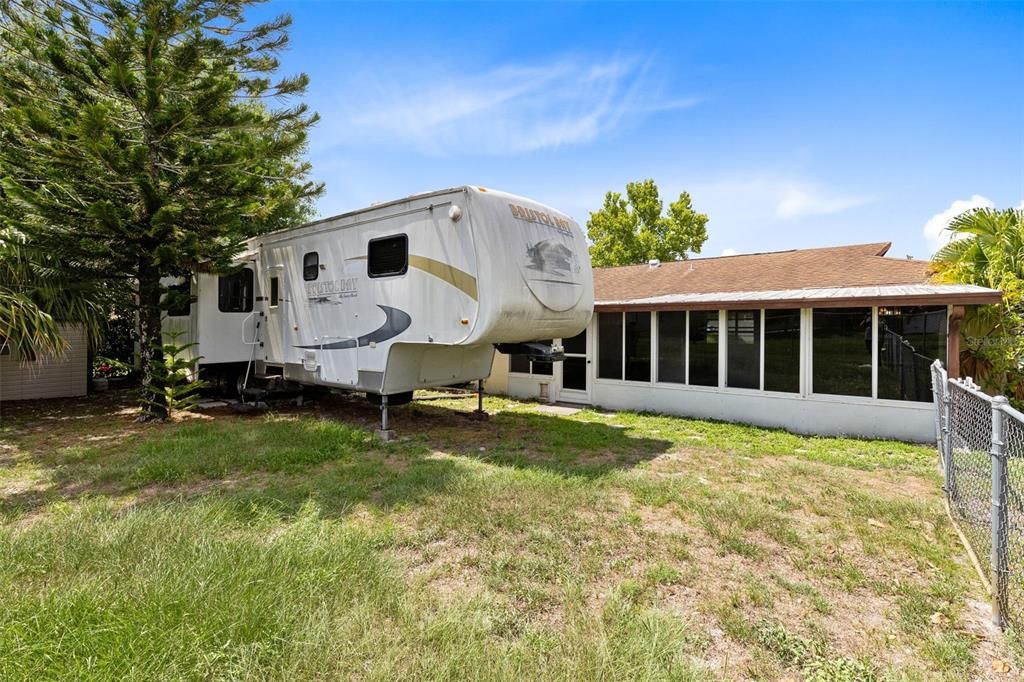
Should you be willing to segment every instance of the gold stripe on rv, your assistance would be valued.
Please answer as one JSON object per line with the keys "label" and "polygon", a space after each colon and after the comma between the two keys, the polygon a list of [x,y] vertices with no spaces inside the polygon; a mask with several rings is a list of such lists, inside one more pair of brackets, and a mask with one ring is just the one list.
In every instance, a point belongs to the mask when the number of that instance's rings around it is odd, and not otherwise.
{"label": "gold stripe on rv", "polygon": [[[478,301],[477,279],[468,273],[449,264],[428,257],[409,254],[408,259],[409,266],[441,279],[466,294],[474,301]],[[357,260],[366,260],[368,256],[357,256],[346,260],[350,261]]]}

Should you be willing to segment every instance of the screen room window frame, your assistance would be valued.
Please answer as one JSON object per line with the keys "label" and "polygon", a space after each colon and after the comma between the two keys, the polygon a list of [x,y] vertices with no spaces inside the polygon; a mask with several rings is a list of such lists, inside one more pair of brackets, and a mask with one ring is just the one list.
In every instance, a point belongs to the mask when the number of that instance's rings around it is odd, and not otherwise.
{"label": "screen room window frame", "polygon": [[[719,356],[720,375],[724,373],[724,381],[721,387],[745,392],[764,390],[764,363],[765,359],[764,346],[765,339],[764,332],[764,309],[738,308],[726,308],[720,316],[719,333],[721,339],[724,335],[724,353],[720,351]],[[737,381],[733,380],[734,365],[739,364],[733,362],[740,359],[738,355],[734,356],[732,349],[734,332],[736,337],[740,336],[739,318],[748,312],[752,323],[754,340],[752,344],[754,353],[754,365],[756,369],[755,381],[749,386],[738,385]],[[734,326],[732,322],[734,318],[737,322]],[[743,377],[736,376],[735,380]]]}
{"label": "screen room window frame", "polygon": [[[530,376],[537,377],[554,377],[554,362],[543,362],[531,360],[528,354],[509,354],[509,374],[524,377]],[[513,368],[513,363],[525,361],[527,365],[526,371]],[[554,341],[553,339],[539,341],[553,346]],[[537,367],[546,368],[546,372],[543,368],[538,372]]]}
{"label": "screen room window frame", "polygon": [[[874,388],[877,399],[905,403],[929,404],[935,400],[931,389],[930,366],[937,358],[945,366],[948,360],[949,340],[949,307],[945,305],[925,305],[891,305],[874,307],[874,329],[873,350],[876,355],[875,366]],[[883,390],[891,387],[891,369],[886,361],[892,357],[883,358],[883,350],[888,348],[888,343],[893,338],[886,340],[886,333],[894,334],[883,319],[895,318],[905,320],[913,318],[921,319],[931,315],[941,313],[941,330],[937,333],[941,341],[935,350],[941,349],[941,357],[935,357],[927,349],[927,337],[932,334],[926,330],[922,332],[908,332],[916,344],[925,347],[924,353],[914,353],[924,360],[917,372],[910,372],[916,379],[913,383],[919,388],[926,388],[918,397],[907,397],[904,390],[900,390],[901,396],[883,395]],[[883,383],[883,374],[886,374],[887,380]],[[910,344],[912,351],[915,344]]]}
{"label": "screen room window frame", "polygon": [[[409,263],[409,254],[408,237],[406,233],[399,233],[370,239],[367,243],[367,274],[369,278],[376,279],[390,277],[397,277],[405,275],[408,271]],[[373,267],[373,245],[378,243],[385,242],[394,241],[399,240],[403,244],[404,250],[404,257],[401,270],[390,270],[382,272],[374,272]]]}
{"label": "screen room window frame", "polygon": [[[807,395],[816,399],[859,402],[866,401],[873,402],[879,400],[877,391],[878,377],[878,350],[876,341],[878,334],[878,307],[874,305],[838,305],[836,306],[812,306],[808,308],[805,323],[807,325],[806,372]],[[840,310],[865,309],[870,309],[870,336],[867,342],[870,348],[870,361],[871,365],[870,390],[867,395],[863,395],[847,393],[831,393],[823,391],[815,384],[815,342],[814,315],[816,311],[826,312]]]}
{"label": "screen room window frame", "polygon": [[[599,318],[595,328],[594,357],[598,364],[596,372],[595,381],[619,382],[640,385],[651,385],[656,383],[656,349],[655,338],[657,333],[656,324],[656,311],[646,310],[627,310],[611,312],[598,312],[602,316],[618,319],[618,328],[616,336],[618,336],[618,377],[602,375],[601,351],[602,337],[601,319]],[[627,332],[629,328],[626,318],[627,314],[646,315],[647,319],[648,352],[647,361],[648,379],[627,378],[628,370],[628,345]]]}

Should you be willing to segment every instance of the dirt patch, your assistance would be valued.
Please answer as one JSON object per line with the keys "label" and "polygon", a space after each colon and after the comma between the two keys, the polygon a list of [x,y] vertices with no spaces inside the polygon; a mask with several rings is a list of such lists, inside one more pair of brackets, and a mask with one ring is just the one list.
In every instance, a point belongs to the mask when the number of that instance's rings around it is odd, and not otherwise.
{"label": "dirt patch", "polygon": [[451,538],[444,538],[416,547],[407,546],[398,552],[398,558],[405,567],[405,572],[413,585],[427,587],[441,603],[448,604],[457,601],[464,601],[486,592],[486,586],[481,572],[478,567],[479,556],[476,548],[456,541]]}

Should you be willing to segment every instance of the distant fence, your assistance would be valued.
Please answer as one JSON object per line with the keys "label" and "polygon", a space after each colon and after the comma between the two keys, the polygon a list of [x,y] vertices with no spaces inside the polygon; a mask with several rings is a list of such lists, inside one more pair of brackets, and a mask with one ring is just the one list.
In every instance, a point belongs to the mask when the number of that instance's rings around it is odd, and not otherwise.
{"label": "distant fence", "polygon": [[986,576],[991,593],[994,621],[1002,627],[1011,626],[1019,628],[1024,626],[1024,483],[1024,414],[1012,408],[1004,396],[992,397],[985,394],[969,379],[950,379],[938,360],[931,367],[936,420],[936,435],[945,492],[953,519],[976,556],[980,569]]}
{"label": "distant fence", "polygon": [[915,347],[903,336],[885,327],[882,331],[884,342],[880,348],[879,361],[880,366],[892,371],[897,378],[899,400],[926,400],[930,386],[929,377],[929,368],[932,361],[931,357],[916,351]]}

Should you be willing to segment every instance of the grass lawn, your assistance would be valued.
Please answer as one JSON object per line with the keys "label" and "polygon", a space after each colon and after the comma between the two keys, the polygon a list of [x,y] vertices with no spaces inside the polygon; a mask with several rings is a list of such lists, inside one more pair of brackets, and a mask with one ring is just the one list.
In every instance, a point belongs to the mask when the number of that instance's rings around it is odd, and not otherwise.
{"label": "grass lawn", "polygon": [[[336,398],[317,405],[265,414],[205,413],[162,425],[136,425],[125,392],[83,400],[5,406],[0,419],[0,679],[110,678],[153,679],[814,679],[1016,679],[1021,667],[987,623],[986,597],[944,513],[933,449],[890,442],[798,437],[779,431],[658,416],[585,410],[569,416],[551,414],[537,405],[490,397],[488,422],[469,419],[475,400],[454,398],[418,403],[393,411],[401,440],[384,446],[370,435],[377,411],[361,402]],[[1010,661],[1011,673],[993,672],[993,661]]]}

